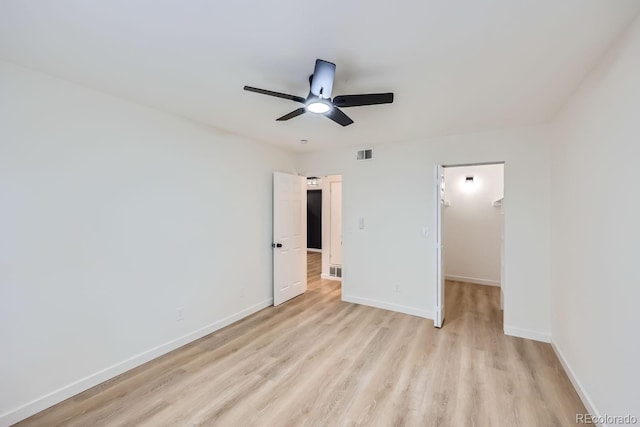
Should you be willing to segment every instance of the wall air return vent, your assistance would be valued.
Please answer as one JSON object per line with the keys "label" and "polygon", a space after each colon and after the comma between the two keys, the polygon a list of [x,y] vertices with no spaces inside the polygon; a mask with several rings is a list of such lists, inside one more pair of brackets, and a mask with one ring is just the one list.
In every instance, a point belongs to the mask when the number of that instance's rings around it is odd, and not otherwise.
{"label": "wall air return vent", "polygon": [[359,150],[357,153],[357,160],[368,160],[372,159],[373,154],[372,149],[367,149],[363,150]]}
{"label": "wall air return vent", "polygon": [[329,276],[332,277],[341,278],[342,276],[342,267],[340,266],[330,266],[329,269]]}

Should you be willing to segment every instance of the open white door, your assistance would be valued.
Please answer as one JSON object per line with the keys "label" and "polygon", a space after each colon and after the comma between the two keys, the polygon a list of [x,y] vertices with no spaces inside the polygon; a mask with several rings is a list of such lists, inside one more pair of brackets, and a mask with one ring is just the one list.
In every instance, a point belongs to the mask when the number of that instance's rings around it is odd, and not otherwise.
{"label": "open white door", "polygon": [[306,265],[307,260],[306,247],[306,229],[306,178],[289,174],[274,172],[273,211],[273,275],[274,307],[305,292],[307,288]]}
{"label": "open white door", "polygon": [[444,171],[442,166],[438,165],[436,169],[436,190],[437,202],[436,217],[437,221],[436,228],[437,274],[436,281],[437,279],[436,312],[434,322],[434,326],[440,328],[444,321],[445,312],[444,299],[445,286],[444,269],[444,248],[442,236],[442,219],[445,196],[445,192]]}

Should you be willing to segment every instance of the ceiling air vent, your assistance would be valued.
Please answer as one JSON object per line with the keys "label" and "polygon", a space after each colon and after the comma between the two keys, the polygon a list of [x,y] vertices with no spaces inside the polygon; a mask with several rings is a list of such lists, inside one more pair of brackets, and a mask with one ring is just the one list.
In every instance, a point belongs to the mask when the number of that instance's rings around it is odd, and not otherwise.
{"label": "ceiling air vent", "polygon": [[359,150],[357,153],[357,160],[368,160],[372,159],[372,149],[366,149],[364,150]]}

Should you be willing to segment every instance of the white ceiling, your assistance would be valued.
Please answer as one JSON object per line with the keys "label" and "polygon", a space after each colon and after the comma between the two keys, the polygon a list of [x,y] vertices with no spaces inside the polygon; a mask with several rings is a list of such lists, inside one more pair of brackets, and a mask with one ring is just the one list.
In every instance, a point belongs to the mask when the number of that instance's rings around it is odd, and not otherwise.
{"label": "white ceiling", "polygon": [[[360,145],[416,139],[430,136],[542,123],[555,113],[602,54],[640,11],[640,0],[398,0],[307,1],[124,0],[97,1],[75,0],[3,0],[0,4],[0,58],[247,137],[300,150],[316,150],[342,145]],[[394,104],[343,109],[356,122],[345,129],[322,116],[307,114],[287,122],[275,122],[276,118],[299,107],[295,102],[242,91],[245,84],[302,96],[308,94],[308,79],[317,57],[337,63],[333,95],[393,91],[396,96]],[[308,139],[311,143],[301,146],[299,139]]]}

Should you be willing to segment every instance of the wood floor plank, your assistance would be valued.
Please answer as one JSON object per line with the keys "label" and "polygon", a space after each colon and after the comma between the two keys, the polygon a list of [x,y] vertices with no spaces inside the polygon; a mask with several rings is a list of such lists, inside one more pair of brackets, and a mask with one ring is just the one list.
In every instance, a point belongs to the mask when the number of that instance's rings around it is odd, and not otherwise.
{"label": "wood floor plank", "polygon": [[309,253],[309,284],[307,293],[280,306],[266,309],[82,393],[17,424],[21,426],[286,426],[479,426],[514,427],[574,425],[575,414],[586,411],[549,344],[505,336],[502,331],[502,312],[499,306],[499,288],[448,281],[446,285],[446,319],[442,329],[434,329],[432,320],[342,302],[340,282],[320,279],[320,253]]}

